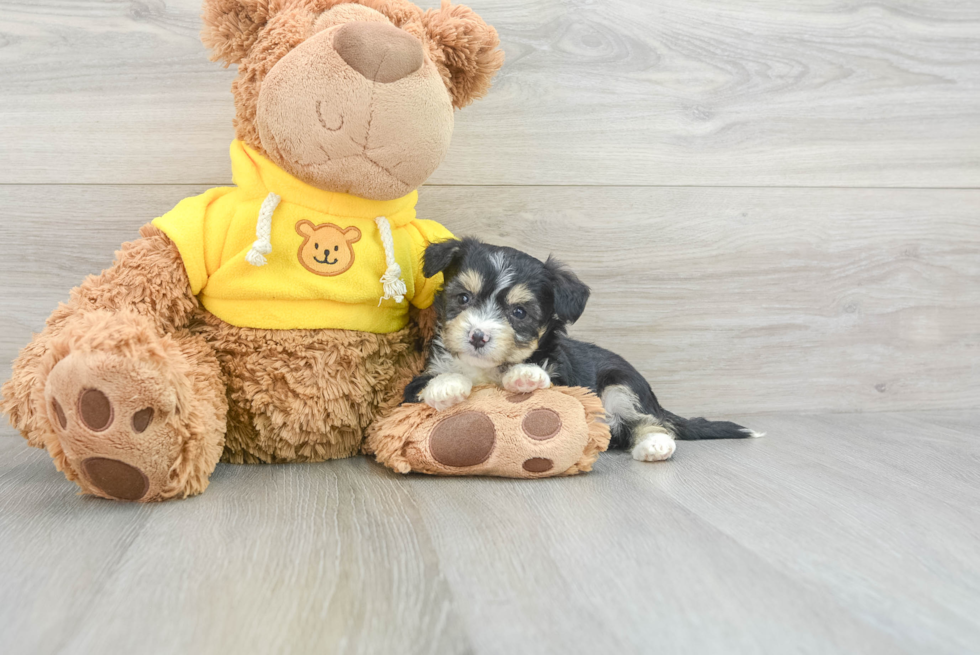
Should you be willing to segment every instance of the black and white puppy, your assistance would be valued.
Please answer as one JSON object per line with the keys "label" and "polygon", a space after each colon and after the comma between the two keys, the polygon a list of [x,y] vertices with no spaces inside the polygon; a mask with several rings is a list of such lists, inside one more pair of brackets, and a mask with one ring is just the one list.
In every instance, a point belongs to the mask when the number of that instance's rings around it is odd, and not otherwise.
{"label": "black and white puppy", "polygon": [[612,432],[610,448],[631,449],[633,458],[647,462],[668,459],[675,451],[674,439],[686,440],[754,437],[758,434],[735,423],[681,418],[664,409],[641,374],[620,356],[592,344],[568,338],[566,326],[581,317],[590,293],[589,288],[564,266],[550,257],[545,263],[515,249],[489,245],[470,238],[431,244],[425,251],[423,273],[428,277],[444,272],[444,283],[434,302],[438,317],[437,333],[430,346],[427,368],[405,390],[405,402],[424,402],[440,411],[467,399],[473,385],[496,384],[510,391],[524,393],[556,385],[589,387],[601,397]]}

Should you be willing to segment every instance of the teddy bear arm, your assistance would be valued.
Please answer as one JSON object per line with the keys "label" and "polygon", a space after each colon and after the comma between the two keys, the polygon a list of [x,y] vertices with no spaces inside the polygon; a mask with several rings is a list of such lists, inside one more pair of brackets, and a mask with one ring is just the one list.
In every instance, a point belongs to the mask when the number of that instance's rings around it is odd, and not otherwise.
{"label": "teddy bear arm", "polygon": [[90,276],[71,292],[71,303],[78,311],[97,310],[117,311],[128,309],[154,322],[162,333],[168,333],[187,325],[200,304],[194,295],[180,254],[175,244],[160,230],[148,223],[140,229],[141,238],[122,245],[112,266],[98,275]]}

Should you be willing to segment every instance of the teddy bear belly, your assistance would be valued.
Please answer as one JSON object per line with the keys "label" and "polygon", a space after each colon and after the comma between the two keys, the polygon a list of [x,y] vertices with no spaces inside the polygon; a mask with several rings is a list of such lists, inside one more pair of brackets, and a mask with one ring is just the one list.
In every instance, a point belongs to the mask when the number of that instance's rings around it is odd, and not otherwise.
{"label": "teddy bear belly", "polygon": [[351,456],[360,452],[365,430],[381,411],[399,404],[405,386],[425,364],[417,329],[414,325],[388,335],[346,330],[268,330],[234,327],[203,311],[201,333],[215,351],[225,379],[229,404],[228,427],[222,461],[238,463],[317,461]]}

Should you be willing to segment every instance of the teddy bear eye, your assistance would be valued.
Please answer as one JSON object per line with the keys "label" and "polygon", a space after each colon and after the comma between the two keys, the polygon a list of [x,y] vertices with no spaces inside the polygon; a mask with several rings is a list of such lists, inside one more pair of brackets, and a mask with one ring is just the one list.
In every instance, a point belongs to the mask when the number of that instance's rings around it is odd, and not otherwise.
{"label": "teddy bear eye", "polygon": [[334,248],[334,250],[335,252],[339,250],[339,245],[335,245]]}
{"label": "teddy bear eye", "polygon": [[319,244],[317,243],[315,243],[315,249],[319,250]]}

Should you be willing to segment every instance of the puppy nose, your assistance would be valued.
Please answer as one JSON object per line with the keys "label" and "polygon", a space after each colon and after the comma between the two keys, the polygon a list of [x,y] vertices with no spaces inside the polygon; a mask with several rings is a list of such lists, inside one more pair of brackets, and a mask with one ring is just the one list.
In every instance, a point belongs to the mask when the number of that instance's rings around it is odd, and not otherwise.
{"label": "puppy nose", "polygon": [[334,48],[349,66],[369,80],[382,83],[390,83],[401,79],[418,70],[423,65],[423,52],[421,42],[405,31],[390,24],[375,22],[352,22],[344,25],[337,31],[334,41]]}
{"label": "puppy nose", "polygon": [[475,330],[470,333],[470,342],[474,348],[479,349],[485,346],[490,339],[490,337],[480,330]]}

